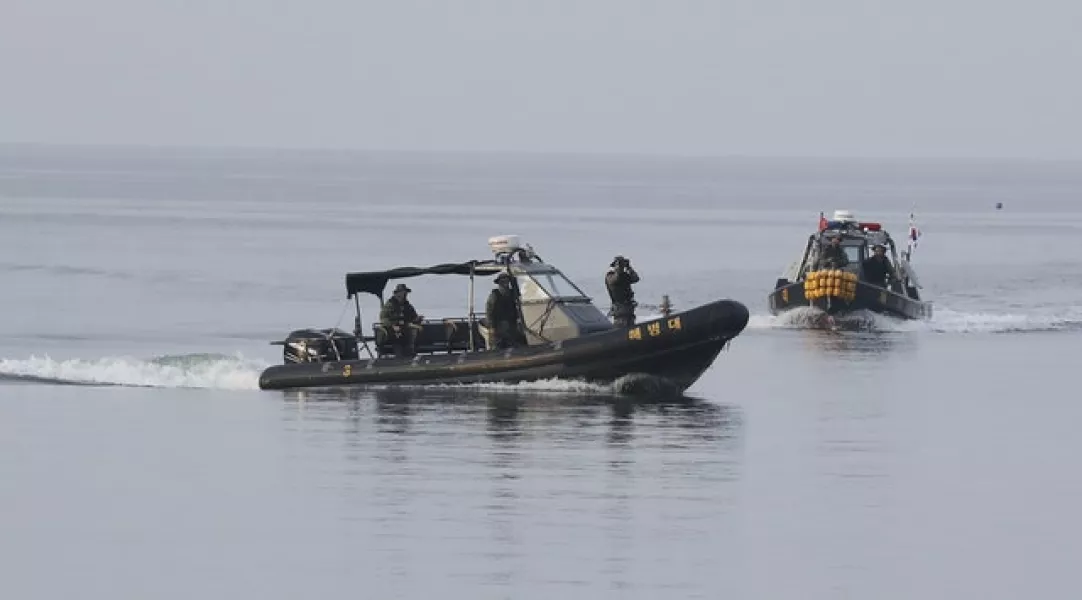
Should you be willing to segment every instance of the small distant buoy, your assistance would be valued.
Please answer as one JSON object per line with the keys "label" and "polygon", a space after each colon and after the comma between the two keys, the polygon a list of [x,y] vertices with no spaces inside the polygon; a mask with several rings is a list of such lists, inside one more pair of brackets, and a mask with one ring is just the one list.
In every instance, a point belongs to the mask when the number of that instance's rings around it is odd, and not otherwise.
{"label": "small distant buoy", "polygon": [[997,210],[1001,210],[1003,207],[1003,203],[1001,202],[997,202],[995,206]]}

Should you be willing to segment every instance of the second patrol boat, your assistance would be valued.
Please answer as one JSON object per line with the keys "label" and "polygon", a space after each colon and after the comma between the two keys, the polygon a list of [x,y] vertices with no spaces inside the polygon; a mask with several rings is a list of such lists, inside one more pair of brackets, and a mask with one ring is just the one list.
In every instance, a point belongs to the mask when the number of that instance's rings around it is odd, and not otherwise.
{"label": "second patrol boat", "polygon": [[[275,343],[283,345],[283,364],[266,368],[258,382],[262,389],[389,384],[508,383],[555,378],[609,383],[634,374],[662,379],[683,392],[709,368],[723,348],[746,327],[750,314],[744,304],[723,298],[683,312],[669,314],[627,327],[616,327],[578,287],[514,236],[499,236],[488,240],[495,259],[346,274],[347,297],[353,299],[357,310],[353,334],[336,329],[293,331],[286,339]],[[380,322],[372,323],[372,335],[366,335],[361,322],[360,293],[376,295],[382,303],[388,281],[425,275],[469,276],[468,315],[461,317],[421,322],[413,356],[396,357]],[[511,275],[527,345],[504,349],[493,344],[491,324],[474,314],[474,281],[477,276],[490,277],[503,272]]]}
{"label": "second patrol boat", "polygon": [[[776,282],[774,290],[768,295],[770,313],[777,315],[801,307],[814,307],[831,317],[840,316],[862,309],[905,319],[926,319],[932,316],[932,304],[922,299],[919,290],[921,286],[911,263],[912,244],[900,255],[890,234],[877,222],[860,222],[847,210],[837,210],[829,221],[821,213],[818,231],[808,237],[802,257],[790,265]],[[911,223],[911,242],[915,241],[916,229]],[[883,253],[874,258],[876,246],[883,248]]]}

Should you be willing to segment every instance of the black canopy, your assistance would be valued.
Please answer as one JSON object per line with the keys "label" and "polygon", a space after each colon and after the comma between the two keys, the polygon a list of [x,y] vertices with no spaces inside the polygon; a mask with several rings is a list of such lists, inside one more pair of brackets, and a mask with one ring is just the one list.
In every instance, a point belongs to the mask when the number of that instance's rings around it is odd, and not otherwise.
{"label": "black canopy", "polygon": [[425,267],[401,267],[384,271],[348,273],[346,277],[347,298],[352,298],[357,292],[365,292],[375,295],[381,299],[388,281],[395,279],[400,279],[432,274],[447,275],[469,275],[472,269],[475,274],[486,274],[498,271],[502,268],[493,261],[478,261],[474,260],[462,263],[448,263]]}

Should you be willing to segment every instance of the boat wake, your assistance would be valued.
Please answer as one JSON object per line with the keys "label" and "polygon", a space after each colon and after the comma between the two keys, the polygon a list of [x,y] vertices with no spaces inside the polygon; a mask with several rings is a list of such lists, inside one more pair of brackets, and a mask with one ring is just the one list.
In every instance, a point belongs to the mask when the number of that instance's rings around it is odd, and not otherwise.
{"label": "boat wake", "polygon": [[[162,356],[146,360],[129,357],[109,357],[94,359],[55,360],[47,356],[24,359],[0,359],[0,382],[31,383],[65,385],[242,390],[257,390],[260,373],[269,365],[265,362],[221,354],[186,354]],[[609,385],[594,384],[581,381],[552,379],[514,384],[478,384],[394,386],[398,389],[420,389],[445,388],[500,392],[576,395],[646,395],[658,397],[680,395],[675,386],[667,381],[644,375],[628,375]],[[366,386],[372,390],[391,386]]]}
{"label": "boat wake", "polygon": [[[835,317],[834,328],[845,331],[864,331],[897,332],[922,331],[937,333],[1017,333],[1071,331],[1082,330],[1082,309],[1074,308],[1059,312],[1026,314],[986,312],[965,312],[936,307],[932,320],[924,321],[909,321],[879,314],[869,311],[858,311],[844,317]],[[830,329],[831,325],[823,312],[813,307],[801,307],[776,316],[768,315],[752,315],[747,329]]]}
{"label": "boat wake", "polygon": [[508,393],[520,396],[524,395],[591,396],[628,396],[662,398],[675,398],[683,395],[676,385],[665,379],[643,374],[631,374],[620,378],[609,384],[592,383],[584,381],[554,378],[516,383],[502,383],[496,382],[478,383],[402,384],[371,384],[363,386],[324,389],[360,389],[371,391],[401,390],[432,391]]}
{"label": "boat wake", "polygon": [[857,311],[844,316],[831,317],[821,310],[813,307],[799,307],[777,316],[765,315],[753,315],[749,321],[748,328],[755,329],[775,328],[784,329],[831,329],[849,331],[890,331],[895,329],[892,325],[893,320],[904,324],[904,321],[882,316],[870,311]]}
{"label": "boat wake", "polygon": [[1013,313],[975,312],[961,312],[943,309],[938,311],[925,327],[937,332],[945,333],[952,332],[979,333],[1010,333],[1075,331],[1082,330],[1082,309],[1074,308],[1067,311],[1051,313],[1021,314]]}
{"label": "boat wake", "polygon": [[258,376],[267,364],[241,357],[218,354],[186,354],[161,356],[147,360],[130,357],[109,357],[94,359],[55,360],[47,356],[24,359],[0,359],[0,381],[76,385],[167,388],[197,388],[241,390],[258,389]]}

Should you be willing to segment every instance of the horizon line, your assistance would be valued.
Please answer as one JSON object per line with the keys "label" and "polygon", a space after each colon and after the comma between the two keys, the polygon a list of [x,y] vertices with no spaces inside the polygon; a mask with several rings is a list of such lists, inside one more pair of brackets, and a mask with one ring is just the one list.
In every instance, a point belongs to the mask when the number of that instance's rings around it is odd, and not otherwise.
{"label": "horizon line", "polygon": [[817,161],[918,162],[922,161],[957,162],[1082,163],[1082,158],[985,155],[844,155],[708,153],[638,152],[607,150],[520,150],[420,149],[313,146],[174,144],[87,142],[56,142],[0,141],[0,150],[35,149],[83,149],[159,151],[281,153],[308,154],[337,154],[463,156],[506,157],[569,157],[689,160],[742,160]]}

